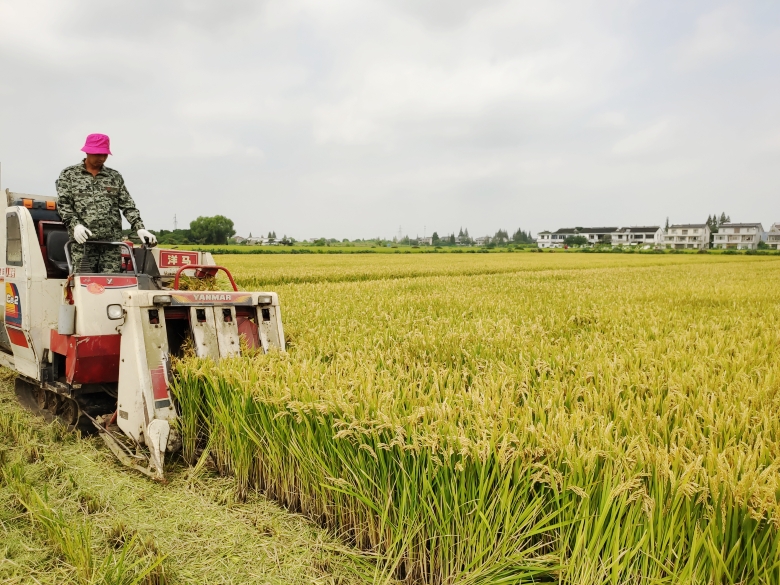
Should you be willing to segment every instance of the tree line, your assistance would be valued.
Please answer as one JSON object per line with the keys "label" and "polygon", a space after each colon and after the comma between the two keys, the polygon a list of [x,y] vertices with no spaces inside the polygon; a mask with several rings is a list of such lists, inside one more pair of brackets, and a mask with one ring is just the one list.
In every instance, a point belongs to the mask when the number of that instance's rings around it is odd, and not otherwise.
{"label": "tree line", "polygon": [[157,231],[151,230],[157,237],[159,244],[227,244],[230,238],[235,235],[234,222],[225,216],[218,215],[214,216],[200,216],[191,222],[188,229],[162,230]]}
{"label": "tree line", "polygon": [[[510,237],[507,231],[503,229],[499,229],[493,236],[486,236],[484,241],[479,242],[491,246],[504,246],[512,244],[531,244],[535,242],[531,235],[530,231],[527,232],[519,227]],[[457,237],[454,233],[440,237],[437,232],[434,232],[431,239],[434,246],[443,246],[472,245],[476,243],[476,238],[472,238],[469,234],[468,229],[460,228]],[[408,243],[409,239],[407,236],[406,242],[402,241],[401,243]]]}

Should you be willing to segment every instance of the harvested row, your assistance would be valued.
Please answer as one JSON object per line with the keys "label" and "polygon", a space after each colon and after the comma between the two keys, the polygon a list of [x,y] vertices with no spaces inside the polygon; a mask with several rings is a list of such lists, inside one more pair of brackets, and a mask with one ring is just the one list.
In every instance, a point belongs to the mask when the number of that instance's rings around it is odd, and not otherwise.
{"label": "harvested row", "polygon": [[220,363],[182,362],[176,392],[182,406],[186,456],[193,458],[197,444],[206,445],[224,472],[234,474],[243,489],[258,488],[288,506],[309,515],[358,546],[381,555],[384,573],[418,583],[521,582],[533,579],[565,582],[776,583],[780,578],[779,544],[780,366],[775,358],[780,345],[777,261],[719,262],[699,258],[681,265],[622,266],[470,276],[439,276],[396,280],[279,286],[291,351]]}

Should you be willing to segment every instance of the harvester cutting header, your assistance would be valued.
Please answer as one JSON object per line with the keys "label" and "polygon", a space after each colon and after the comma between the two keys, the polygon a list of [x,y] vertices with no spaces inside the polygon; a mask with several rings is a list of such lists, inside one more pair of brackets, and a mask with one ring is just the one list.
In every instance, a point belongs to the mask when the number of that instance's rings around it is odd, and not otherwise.
{"label": "harvester cutting header", "polygon": [[[119,173],[102,165],[109,153],[108,137],[90,134],[84,149],[88,157],[80,164],[64,169],[57,183],[59,197],[14,193],[7,190],[0,198],[0,279],[5,280],[6,306],[0,332],[0,364],[18,372],[17,391],[31,393],[38,407],[60,417],[68,425],[92,424],[122,462],[157,479],[163,479],[164,453],[175,451],[181,445],[171,424],[178,414],[170,392],[171,358],[191,347],[197,356],[217,359],[241,354],[242,338],[247,348],[284,350],[284,337],[277,293],[239,291],[227,268],[217,266],[208,252],[156,249],[156,238],[146,230]],[[224,270],[231,284],[232,291],[180,291],[181,274],[188,269],[197,278],[211,277]],[[144,243],[139,247],[121,240],[121,211]],[[148,447],[148,458],[139,447]]]}

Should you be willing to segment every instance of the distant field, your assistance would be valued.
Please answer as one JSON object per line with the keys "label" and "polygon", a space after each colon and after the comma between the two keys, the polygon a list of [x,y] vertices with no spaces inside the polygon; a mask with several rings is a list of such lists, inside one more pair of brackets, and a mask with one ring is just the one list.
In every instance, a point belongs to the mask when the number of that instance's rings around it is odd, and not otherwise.
{"label": "distant field", "polygon": [[[161,244],[163,248],[201,250],[225,254],[252,254],[273,255],[305,254],[332,255],[353,254],[484,254],[523,253],[542,252],[546,254],[612,253],[641,254],[671,254],[696,255],[698,250],[647,250],[642,247],[594,249],[589,247],[564,249],[560,248],[550,249],[538,249],[533,246],[526,245],[502,247],[470,246],[431,246],[387,245],[340,243],[323,246],[297,243],[293,246],[229,245],[195,244]],[[745,251],[713,249],[706,251],[712,255],[746,255]],[[752,251],[749,255],[778,255],[777,250],[768,250]]]}
{"label": "distant field", "polygon": [[403,256],[224,256],[217,259],[234,271],[242,287],[279,291],[289,352],[211,364],[185,363],[178,391],[186,412],[189,442],[208,437],[215,457],[245,490],[253,485],[295,510],[301,510],[357,546],[382,554],[383,571],[413,583],[517,583],[534,579],[567,583],[772,583],[780,582],[780,417],[780,258],[759,256],[683,255],[513,254]]}
{"label": "distant field", "polygon": [[777,263],[780,257],[679,254],[594,254],[566,253],[560,252],[539,254],[531,253],[456,254],[396,255],[229,255],[215,255],[216,262],[229,267],[242,286],[254,288],[272,285],[323,282],[364,281],[427,276],[467,276],[493,274],[566,270],[584,270],[660,266],[697,265],[761,262],[773,259]]}

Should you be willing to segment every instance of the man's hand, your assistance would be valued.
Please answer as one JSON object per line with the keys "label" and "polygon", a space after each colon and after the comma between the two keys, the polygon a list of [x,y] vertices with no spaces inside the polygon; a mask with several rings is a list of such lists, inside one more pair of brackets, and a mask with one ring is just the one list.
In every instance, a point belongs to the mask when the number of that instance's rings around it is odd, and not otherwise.
{"label": "man's hand", "polygon": [[145,229],[141,229],[137,231],[137,234],[142,243],[142,244],[147,243],[152,246],[156,246],[157,242],[156,236],[151,233]]}
{"label": "man's hand", "polygon": [[79,244],[83,244],[87,241],[88,237],[92,236],[92,232],[84,226],[79,224],[74,229],[74,237],[75,241]]}

